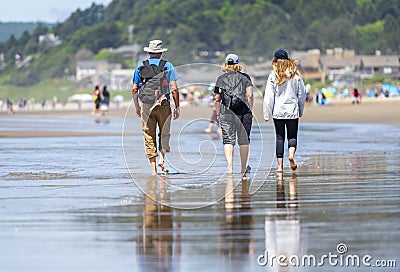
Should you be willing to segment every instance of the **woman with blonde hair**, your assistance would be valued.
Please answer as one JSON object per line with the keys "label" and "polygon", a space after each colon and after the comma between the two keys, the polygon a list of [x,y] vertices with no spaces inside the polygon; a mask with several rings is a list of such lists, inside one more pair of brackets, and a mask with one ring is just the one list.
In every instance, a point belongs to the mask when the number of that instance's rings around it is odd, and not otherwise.
{"label": "woman with blonde hair", "polygon": [[306,92],[303,80],[297,68],[297,61],[289,58],[288,53],[284,50],[280,49],[275,52],[272,62],[273,69],[270,73],[267,82],[264,97],[263,110],[264,118],[267,122],[272,115],[276,136],[276,154],[278,166],[277,170],[278,174],[283,172],[284,143],[285,141],[285,129],[287,130],[288,146],[289,153],[288,157],[292,171],[296,171],[297,167],[294,157],[297,147],[297,139],[299,119],[303,114],[306,96]]}
{"label": "woman with blonde hair", "polygon": [[244,177],[250,170],[247,164],[249,150],[250,134],[252,123],[253,93],[253,86],[249,75],[242,72],[242,67],[239,61],[239,57],[235,54],[228,54],[221,69],[224,73],[217,78],[214,91],[215,95],[215,105],[217,113],[217,119],[219,120],[222,131],[222,138],[224,147],[224,151],[228,168],[227,173],[233,173],[233,159],[234,147],[237,136],[241,161],[241,172]]}

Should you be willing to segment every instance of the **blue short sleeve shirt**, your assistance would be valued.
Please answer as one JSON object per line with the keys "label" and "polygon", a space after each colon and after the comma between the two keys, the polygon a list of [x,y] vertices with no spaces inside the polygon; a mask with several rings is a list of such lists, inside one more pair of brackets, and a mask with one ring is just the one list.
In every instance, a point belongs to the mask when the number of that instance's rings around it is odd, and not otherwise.
{"label": "blue short sleeve shirt", "polygon": [[[168,71],[166,76],[167,78],[168,83],[175,80],[178,80],[177,72],[176,72],[175,68],[171,63],[167,61],[165,65]],[[143,66],[143,62],[138,65],[138,66],[135,70],[133,78],[133,83],[134,83],[138,84],[140,81],[139,68]],[[161,59],[159,58],[149,58],[149,61],[150,65],[156,65],[158,66]],[[168,87],[168,94],[169,92],[169,85]]]}

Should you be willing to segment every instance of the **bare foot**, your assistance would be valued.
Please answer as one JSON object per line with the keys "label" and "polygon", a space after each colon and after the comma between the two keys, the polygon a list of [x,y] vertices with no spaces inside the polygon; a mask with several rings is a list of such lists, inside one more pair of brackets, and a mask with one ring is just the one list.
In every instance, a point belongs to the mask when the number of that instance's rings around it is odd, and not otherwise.
{"label": "bare foot", "polygon": [[250,172],[252,168],[248,165],[246,168],[246,173],[250,173]]}
{"label": "bare foot", "polygon": [[278,173],[282,173],[283,171],[283,158],[277,158],[277,164],[278,166],[276,172]]}
{"label": "bare foot", "polygon": [[169,170],[164,163],[159,163],[158,165],[164,173],[168,173],[169,171]]}
{"label": "bare foot", "polygon": [[294,159],[295,158],[289,158],[290,163],[291,167],[291,168],[294,172],[297,168],[297,165]]}
{"label": "bare foot", "polygon": [[250,173],[250,172],[252,168],[249,166],[245,167],[247,168],[241,170],[242,177],[247,177],[247,174]]}

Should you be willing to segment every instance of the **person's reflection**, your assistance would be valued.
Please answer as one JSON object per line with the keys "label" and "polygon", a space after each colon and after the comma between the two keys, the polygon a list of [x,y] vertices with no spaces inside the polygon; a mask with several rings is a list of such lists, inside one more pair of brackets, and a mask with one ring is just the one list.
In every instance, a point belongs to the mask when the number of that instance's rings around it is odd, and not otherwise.
{"label": "person's reflection", "polygon": [[253,227],[254,223],[251,208],[251,200],[249,194],[249,181],[245,179],[241,179],[241,183],[235,190],[234,186],[233,177],[229,176],[226,181],[225,193],[225,197],[222,204],[223,206],[223,214],[220,218],[219,223],[218,254],[227,257],[226,261],[227,271],[245,271],[247,266],[254,260],[254,248]]}
{"label": "person's reflection", "polygon": [[[263,261],[267,262],[267,265],[276,271],[290,271],[291,265],[287,265],[291,256],[300,256],[301,252],[301,226],[298,211],[298,203],[296,187],[297,177],[295,173],[292,174],[289,183],[288,196],[285,187],[284,180],[281,173],[278,173],[276,192],[276,209],[268,213],[265,224],[266,248]],[[284,255],[287,259],[282,263],[285,265],[280,265],[277,260],[278,256]]]}
{"label": "person's reflection", "polygon": [[143,225],[139,227],[137,238],[137,251],[139,271],[179,271],[179,261],[181,253],[181,246],[180,225],[178,224],[174,228],[173,215],[173,210],[169,207],[159,203],[165,203],[167,196],[165,192],[166,181],[161,177],[151,176],[147,182],[145,201],[145,209],[143,213]]}

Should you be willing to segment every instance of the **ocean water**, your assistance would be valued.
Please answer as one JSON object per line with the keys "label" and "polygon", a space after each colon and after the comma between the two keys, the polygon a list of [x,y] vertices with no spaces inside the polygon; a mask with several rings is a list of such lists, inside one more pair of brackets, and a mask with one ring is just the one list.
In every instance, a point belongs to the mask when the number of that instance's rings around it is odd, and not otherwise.
{"label": "ocean water", "polygon": [[139,120],[135,118],[111,118],[109,123],[95,123],[91,117],[35,117],[1,116],[0,130],[47,130],[121,133],[121,136],[0,138],[0,271],[369,271],[399,271],[400,211],[400,128],[381,124],[335,124],[301,123],[297,156],[299,167],[294,176],[287,166],[280,177],[274,171],[274,132],[271,122],[253,125],[249,163],[253,169],[246,180],[237,173],[239,156],[235,149],[234,175],[225,174],[225,160],[221,140],[215,132],[209,135],[202,132],[208,123],[203,119],[192,120],[180,119],[172,123],[171,152],[166,159],[171,172],[167,175],[152,176],[145,156]]}

